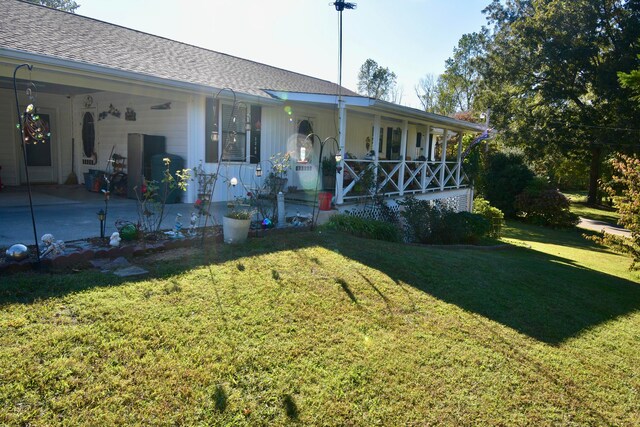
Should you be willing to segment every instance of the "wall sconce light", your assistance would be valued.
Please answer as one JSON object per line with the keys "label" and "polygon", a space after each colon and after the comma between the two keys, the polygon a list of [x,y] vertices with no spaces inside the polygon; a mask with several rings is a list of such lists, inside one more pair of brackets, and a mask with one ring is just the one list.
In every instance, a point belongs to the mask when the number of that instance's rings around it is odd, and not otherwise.
{"label": "wall sconce light", "polygon": [[219,135],[217,129],[216,129],[211,132],[211,136],[210,137],[212,142],[217,143],[219,139]]}
{"label": "wall sconce light", "polygon": [[97,213],[98,218],[100,222],[100,238],[104,240],[105,232],[105,224],[106,214],[104,210],[100,209]]}
{"label": "wall sconce light", "polygon": [[261,177],[262,175],[262,169],[259,163],[258,163],[256,167],[255,173],[256,177]]}
{"label": "wall sconce light", "polygon": [[246,132],[250,132],[251,130],[251,119],[249,109],[250,108],[246,107],[246,113],[245,126],[245,130]]}
{"label": "wall sconce light", "polygon": [[238,179],[236,177],[232,177],[229,182],[231,186],[235,187],[238,183]]}
{"label": "wall sconce light", "polygon": [[339,163],[342,159],[342,155],[340,150],[338,150],[335,155],[336,164],[337,163]]}

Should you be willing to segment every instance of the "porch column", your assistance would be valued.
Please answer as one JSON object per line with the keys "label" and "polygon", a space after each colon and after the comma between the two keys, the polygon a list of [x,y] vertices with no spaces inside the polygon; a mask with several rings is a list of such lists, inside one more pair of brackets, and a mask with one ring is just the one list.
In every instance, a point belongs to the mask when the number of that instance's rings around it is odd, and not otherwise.
{"label": "porch column", "polygon": [[344,163],[346,152],[346,111],[345,109],[344,100],[339,99],[338,103],[339,121],[339,133],[338,140],[342,157],[338,165],[336,172],[336,186],[335,190],[336,196],[336,204],[343,204],[343,185]]}
{"label": "porch column", "polygon": [[401,164],[400,164],[398,181],[399,189],[399,194],[401,197],[404,193],[404,178],[406,166],[406,150],[408,135],[408,121],[404,119],[403,124],[403,128],[401,140],[400,154],[400,158]]}
{"label": "porch column", "polygon": [[[203,160],[205,155],[202,143],[205,139],[205,114],[206,104],[204,96],[195,96],[191,96],[187,104],[187,156],[184,167],[193,169]],[[197,198],[197,185],[194,181],[187,188],[185,203],[193,203]]]}
{"label": "porch column", "polygon": [[449,135],[449,130],[444,128],[443,132],[443,136],[441,158],[440,182],[440,191],[444,191],[445,182],[444,182],[446,175],[446,158],[447,142]]}
{"label": "porch column", "polygon": [[458,132],[458,136],[459,136],[458,140],[457,159],[456,183],[456,188],[460,188],[460,180],[462,167],[461,163],[462,145],[462,139],[463,135],[462,132]]}
{"label": "porch column", "polygon": [[374,151],[374,181],[377,190],[378,177],[379,157],[379,148],[380,132],[381,116],[375,114],[373,124],[373,137],[372,148]]}
{"label": "porch column", "polygon": [[430,136],[432,128],[429,124],[427,127],[426,138],[424,143],[425,147],[424,152],[426,154],[425,159],[425,163],[422,167],[421,180],[421,192],[425,194],[426,190],[427,184],[428,162],[431,157],[430,152]]}

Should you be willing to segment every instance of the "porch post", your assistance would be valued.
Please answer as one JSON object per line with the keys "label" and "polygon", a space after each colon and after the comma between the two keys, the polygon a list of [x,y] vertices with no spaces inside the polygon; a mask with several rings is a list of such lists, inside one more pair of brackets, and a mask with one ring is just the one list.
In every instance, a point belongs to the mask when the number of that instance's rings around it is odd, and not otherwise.
{"label": "porch post", "polygon": [[344,164],[346,153],[346,112],[344,102],[340,97],[338,101],[339,123],[339,135],[338,140],[342,157],[338,165],[336,172],[336,178],[335,199],[337,205],[343,204],[343,182]]}
{"label": "porch post", "polygon": [[462,145],[462,140],[463,134],[459,130],[458,134],[459,138],[458,139],[457,160],[456,182],[456,188],[459,188],[461,183],[460,180],[462,167],[461,163]]}
{"label": "porch post", "polygon": [[401,140],[400,154],[400,158],[401,164],[400,163],[398,182],[399,190],[399,194],[401,197],[404,193],[404,178],[406,166],[406,150],[408,135],[408,121],[404,119],[403,124],[403,128]]}
{"label": "porch post", "polygon": [[379,158],[379,146],[380,132],[381,116],[375,114],[373,124],[373,135],[372,148],[374,151],[374,180],[376,187],[377,191],[378,176]]}
{"label": "porch post", "polygon": [[431,125],[427,125],[426,139],[424,143],[426,146],[423,152],[426,154],[424,163],[426,163],[422,166],[421,181],[421,192],[424,193],[426,192],[427,172],[427,168],[428,162],[430,158],[430,146],[429,142],[430,136],[432,129]]}
{"label": "porch post", "polygon": [[444,128],[443,132],[443,136],[441,158],[440,182],[440,191],[444,191],[445,182],[444,182],[446,175],[446,158],[447,142],[449,135],[449,130]]}

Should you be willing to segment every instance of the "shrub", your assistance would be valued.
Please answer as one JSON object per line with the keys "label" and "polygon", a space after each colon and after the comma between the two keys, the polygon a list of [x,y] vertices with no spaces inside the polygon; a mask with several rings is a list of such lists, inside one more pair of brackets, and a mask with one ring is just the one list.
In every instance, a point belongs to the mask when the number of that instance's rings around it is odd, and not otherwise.
{"label": "shrub", "polygon": [[484,236],[489,233],[491,226],[488,220],[480,215],[464,212],[457,213],[443,206],[439,206],[428,201],[418,200],[411,196],[398,203],[403,207],[401,214],[404,220],[407,240],[420,243],[437,244],[476,243]]}
{"label": "shrub", "polygon": [[619,223],[631,231],[631,238],[622,237],[606,234],[602,237],[591,238],[610,247],[615,251],[631,255],[633,259],[630,269],[640,269],[640,159],[637,155],[631,156],[621,154],[610,160],[613,171],[612,180],[606,185],[605,190],[609,196],[613,198],[614,203],[620,214]]}
{"label": "shrub", "polygon": [[506,217],[516,217],[515,199],[530,183],[534,177],[533,172],[528,168],[524,162],[523,157],[515,154],[495,153],[488,160],[488,166],[484,173],[482,180],[484,184],[483,195],[492,205],[502,211]]}
{"label": "shrub", "polygon": [[501,210],[490,205],[489,201],[480,197],[474,198],[473,209],[474,212],[484,217],[490,223],[490,230],[487,236],[496,238],[500,237],[501,231],[504,221],[504,215]]}
{"label": "shrub", "polygon": [[330,218],[325,227],[332,230],[346,232],[356,236],[378,240],[396,242],[401,240],[399,230],[395,224],[386,222],[366,219],[346,214],[336,214]]}
{"label": "shrub", "polygon": [[526,222],[538,225],[550,226],[554,228],[563,227],[571,227],[576,225],[578,221],[578,217],[570,211],[570,203],[568,199],[556,189],[551,188],[543,179],[537,178],[519,195],[516,198],[516,207],[518,211],[518,216]]}

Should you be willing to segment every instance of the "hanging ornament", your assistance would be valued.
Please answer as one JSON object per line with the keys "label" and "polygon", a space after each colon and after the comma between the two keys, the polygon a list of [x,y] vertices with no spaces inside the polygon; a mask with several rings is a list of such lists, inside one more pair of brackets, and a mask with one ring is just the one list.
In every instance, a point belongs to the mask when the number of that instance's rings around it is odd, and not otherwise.
{"label": "hanging ornament", "polygon": [[48,124],[42,120],[33,104],[29,104],[26,108],[24,113],[21,116],[23,131],[23,140],[25,144],[43,142],[41,143],[47,142],[50,137],[50,133]]}

